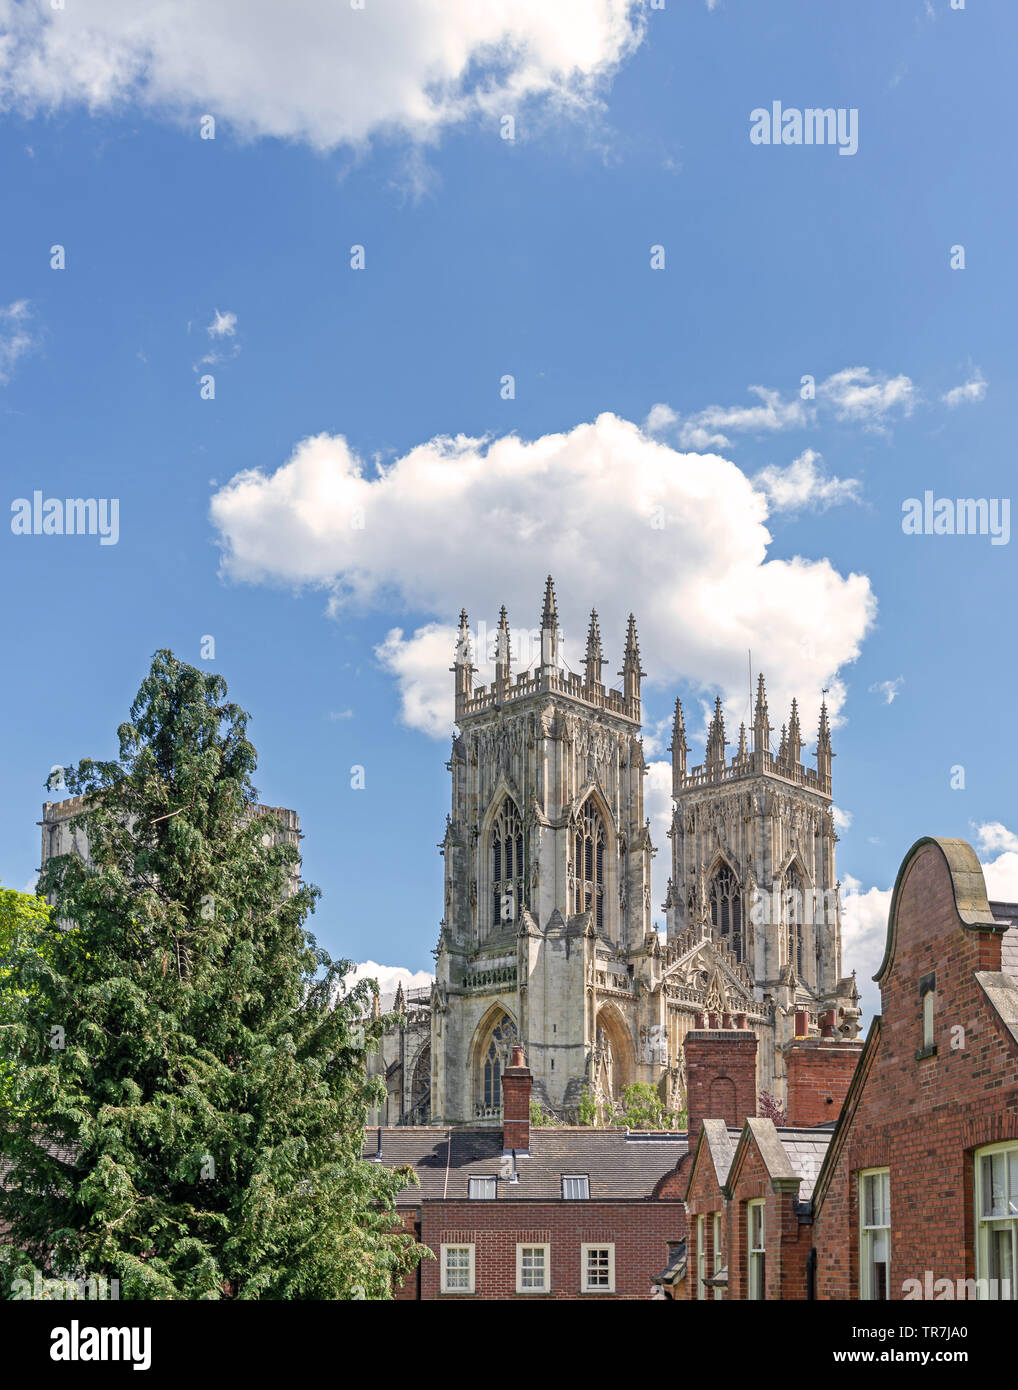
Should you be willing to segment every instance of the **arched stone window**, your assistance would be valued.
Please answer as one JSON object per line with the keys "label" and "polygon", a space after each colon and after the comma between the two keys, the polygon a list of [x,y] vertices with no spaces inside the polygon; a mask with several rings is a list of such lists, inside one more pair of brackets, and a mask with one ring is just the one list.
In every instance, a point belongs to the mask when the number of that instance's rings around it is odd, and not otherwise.
{"label": "arched stone window", "polygon": [[575,884],[574,910],[578,912],[593,911],[597,932],[604,932],[605,914],[604,896],[605,884],[605,849],[606,839],[603,821],[593,798],[588,798],[579,814],[574,839],[573,869]]}
{"label": "arched stone window", "polygon": [[412,1125],[427,1124],[430,1116],[431,1056],[431,1043],[426,1043],[420,1051],[413,1070],[410,1090],[408,1123]]}
{"label": "arched stone window", "polygon": [[510,1058],[512,1046],[518,1042],[518,1032],[512,1019],[503,1012],[496,1016],[481,1046],[479,1061],[478,1088],[479,1094],[475,1103],[475,1117],[487,1117],[496,1116],[502,1105],[501,1076]]}
{"label": "arched stone window", "polygon": [[734,954],[737,961],[743,961],[744,948],[741,892],[734,874],[728,864],[722,864],[711,880],[709,891],[709,899],[712,925],[721,940]]}
{"label": "arched stone window", "polygon": [[491,872],[492,932],[518,921],[520,910],[525,901],[524,839],[522,818],[515,802],[508,795],[503,801],[492,827],[490,839]]}
{"label": "arched stone window", "polygon": [[782,900],[784,906],[787,931],[786,959],[793,964],[798,978],[805,983],[805,945],[804,906],[805,902],[804,885],[801,875],[795,865],[790,865],[784,876]]}

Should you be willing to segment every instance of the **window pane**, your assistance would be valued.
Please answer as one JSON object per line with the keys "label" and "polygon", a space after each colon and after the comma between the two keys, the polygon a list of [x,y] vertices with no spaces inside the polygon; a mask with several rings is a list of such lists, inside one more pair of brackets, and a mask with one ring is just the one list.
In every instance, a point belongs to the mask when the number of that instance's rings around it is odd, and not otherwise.
{"label": "window pane", "polygon": [[1018,1148],[1007,1153],[1009,1175],[1008,1180],[1008,1204],[1009,1212],[1013,1215],[1018,1215]]}

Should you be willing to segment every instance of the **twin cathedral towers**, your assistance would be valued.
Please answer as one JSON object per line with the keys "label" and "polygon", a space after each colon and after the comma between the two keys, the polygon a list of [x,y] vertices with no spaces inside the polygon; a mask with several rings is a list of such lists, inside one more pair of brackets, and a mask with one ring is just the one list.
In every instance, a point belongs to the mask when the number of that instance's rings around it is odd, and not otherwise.
{"label": "twin cathedral towers", "polygon": [[604,658],[596,611],[591,616],[582,675],[565,670],[553,582],[547,579],[538,657],[527,671],[511,672],[509,624],[503,607],[496,635],[494,682],[477,687],[467,613],[462,612],[454,665],[456,733],[450,763],[452,802],[443,842],[445,889],[434,988],[395,997],[406,1027],[387,1035],[382,1055],[389,1094],[386,1123],[498,1124],[501,1111],[500,1076],[514,1042],[524,1044],[536,1101],[574,1123],[584,1095],[609,1118],[630,1081],[651,1082],[674,1111],[686,1106],[682,1040],[691,1026],[729,1026],[737,1017],[758,1034],[758,1089],[783,1099],[783,1047],[797,1031],[858,1032],[858,995],[852,978],[843,978],[831,789],[831,742],[826,708],[821,708],[815,768],[802,765],[803,740],[795,701],[774,753],[763,676],[758,680],[751,731],[741,728],[735,755],[729,758],[720,698],[716,702],[702,766],[690,766],[682,706],[676,699],[671,748],[673,813],[665,941],[653,930],[651,912],[651,837],[644,809],[645,766],[641,730],[641,666],[635,619],[630,615],[618,689],[603,683]]}

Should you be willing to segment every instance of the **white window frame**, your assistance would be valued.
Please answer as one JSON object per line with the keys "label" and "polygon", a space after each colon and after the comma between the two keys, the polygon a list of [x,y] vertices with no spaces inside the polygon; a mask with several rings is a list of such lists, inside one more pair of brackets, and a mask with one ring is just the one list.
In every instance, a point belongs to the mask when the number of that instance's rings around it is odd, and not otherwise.
{"label": "white window frame", "polygon": [[[519,1242],[516,1247],[516,1294],[537,1294],[550,1292],[551,1283],[550,1276],[550,1244],[542,1242]],[[523,1274],[524,1250],[543,1250],[544,1254],[543,1266],[544,1272],[544,1282],[542,1286],[523,1286]]]}
{"label": "white window frame", "polygon": [[[977,1282],[977,1296],[980,1300],[1011,1301],[1018,1299],[1018,1141],[1010,1140],[980,1148],[974,1153],[975,1175],[974,1187],[975,1203],[975,1269]],[[1002,1156],[1003,1187],[999,1215],[993,1207],[989,1212],[985,1209],[992,1203],[992,1192],[986,1191],[985,1161]],[[1007,1235],[1010,1227],[1010,1269],[994,1272],[990,1241],[991,1235]],[[1009,1281],[1009,1288],[1003,1288],[1004,1280]]]}
{"label": "white window frame", "polygon": [[[872,1276],[874,1263],[873,1250],[881,1232],[886,1237],[886,1298],[890,1300],[891,1238],[890,1171],[888,1167],[859,1170],[858,1176],[859,1260],[859,1300],[864,1301],[879,1301]],[[867,1222],[867,1194],[874,1181],[879,1179],[883,1197],[886,1194],[886,1207],[882,1203],[879,1221],[872,1223]]]}
{"label": "white window frame", "polygon": [[[475,1245],[464,1243],[443,1243],[440,1247],[440,1259],[441,1293],[446,1294],[473,1294],[475,1290]],[[458,1284],[450,1286],[448,1279],[449,1272],[448,1265],[448,1252],[468,1250],[467,1288]]]}
{"label": "white window frame", "polygon": [[[718,1211],[713,1214],[713,1275],[718,1275],[723,1268],[723,1235],[722,1212]],[[720,1301],[724,1295],[721,1287],[715,1286],[713,1292],[714,1301]]]}
{"label": "white window frame", "polygon": [[[615,1244],[608,1242],[591,1242],[581,1244],[581,1288],[584,1293],[603,1294],[615,1294]],[[589,1269],[588,1262],[590,1251],[608,1251],[608,1284],[589,1284]]]}
{"label": "white window frame", "polygon": [[[473,1175],[468,1178],[468,1200],[496,1200],[498,1179],[492,1175]],[[484,1184],[486,1190],[482,1192],[473,1191],[474,1184]]]}
{"label": "white window frame", "polygon": [[706,1223],[703,1215],[698,1215],[695,1219],[696,1261],[696,1281],[697,1285],[696,1298],[701,1301],[707,1298],[707,1294],[705,1282],[706,1276],[706,1253],[704,1240]]}
{"label": "white window frame", "polygon": [[[754,1199],[746,1203],[746,1229],[748,1284],[747,1295],[750,1300],[763,1300],[766,1296],[766,1199]],[[753,1238],[754,1214],[759,1210],[759,1245],[754,1245]]]}
{"label": "white window frame", "polygon": [[[561,1174],[562,1200],[581,1201],[590,1199],[590,1182],[588,1174]],[[566,1183],[576,1183],[585,1184],[585,1189],[580,1196],[569,1195],[566,1188]]]}

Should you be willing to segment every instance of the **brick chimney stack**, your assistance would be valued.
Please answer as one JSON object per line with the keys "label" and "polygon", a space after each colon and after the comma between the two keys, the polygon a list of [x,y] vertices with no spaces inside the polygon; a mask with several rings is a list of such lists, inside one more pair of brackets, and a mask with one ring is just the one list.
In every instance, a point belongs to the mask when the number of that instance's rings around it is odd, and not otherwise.
{"label": "brick chimney stack", "polygon": [[516,1045],[513,1049],[509,1066],[502,1073],[503,1119],[503,1150],[510,1151],[529,1152],[530,1111],[530,1101],[532,1085],[532,1073],[526,1064],[523,1046]]}
{"label": "brick chimney stack", "polygon": [[735,1016],[736,1026],[731,1028],[699,1028],[687,1032],[684,1041],[687,1083],[688,1131],[690,1152],[695,1147],[704,1119],[722,1119],[731,1127],[741,1127],[745,1119],[757,1114],[757,1083],[756,1072],[757,1036],[749,1027],[744,1013]]}
{"label": "brick chimney stack", "polygon": [[786,1113],[788,1126],[811,1127],[837,1120],[863,1046],[861,1041],[845,1041],[833,1037],[797,1036],[783,1046],[787,1085]]}

